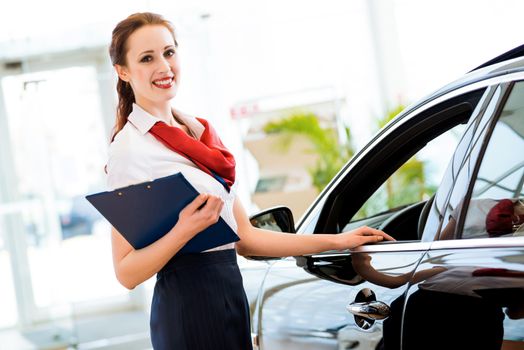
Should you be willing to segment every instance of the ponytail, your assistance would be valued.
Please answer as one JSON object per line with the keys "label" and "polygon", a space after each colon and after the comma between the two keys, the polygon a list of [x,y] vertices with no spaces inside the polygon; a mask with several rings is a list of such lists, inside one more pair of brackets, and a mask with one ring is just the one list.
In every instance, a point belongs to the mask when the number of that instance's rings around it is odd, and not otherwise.
{"label": "ponytail", "polygon": [[116,114],[116,119],[111,138],[111,142],[113,141],[117,133],[123,128],[127,121],[127,119],[131,112],[132,112],[133,106],[132,106],[135,101],[135,97],[132,89],[129,83],[124,81],[119,78],[117,84],[118,102]]}

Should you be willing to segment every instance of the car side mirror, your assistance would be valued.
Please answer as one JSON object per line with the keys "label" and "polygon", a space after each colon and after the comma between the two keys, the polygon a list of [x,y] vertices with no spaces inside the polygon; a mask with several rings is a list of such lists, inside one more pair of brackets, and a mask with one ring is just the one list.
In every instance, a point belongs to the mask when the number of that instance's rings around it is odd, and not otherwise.
{"label": "car side mirror", "polygon": [[[250,221],[253,226],[259,228],[273,231],[293,234],[296,233],[295,229],[293,216],[291,211],[288,207],[282,206],[277,206],[265,210],[250,217]],[[254,256],[246,256],[245,258],[252,260],[275,260],[282,259],[279,257]]]}

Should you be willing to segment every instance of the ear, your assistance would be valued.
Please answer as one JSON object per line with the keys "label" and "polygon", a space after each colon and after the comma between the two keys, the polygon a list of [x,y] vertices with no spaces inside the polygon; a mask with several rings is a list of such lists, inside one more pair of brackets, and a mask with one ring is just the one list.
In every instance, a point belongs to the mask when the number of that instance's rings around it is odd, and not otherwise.
{"label": "ear", "polygon": [[128,71],[126,67],[121,65],[115,64],[114,67],[120,79],[126,82],[129,82],[129,75]]}

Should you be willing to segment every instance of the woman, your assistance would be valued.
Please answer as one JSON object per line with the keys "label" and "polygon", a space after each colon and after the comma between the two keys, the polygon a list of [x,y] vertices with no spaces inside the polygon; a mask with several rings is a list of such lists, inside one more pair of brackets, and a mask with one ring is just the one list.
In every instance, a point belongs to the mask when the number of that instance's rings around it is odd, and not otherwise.
{"label": "woman", "polygon": [[[165,236],[145,248],[136,250],[113,228],[112,233],[113,260],[117,278],[122,285],[131,289],[157,274],[151,313],[151,336],[154,349],[251,349],[249,310],[235,254],[270,256],[293,256],[335,249],[344,249],[392,238],[380,231],[365,227],[346,233],[309,236],[283,234],[255,228],[251,225],[243,206],[235,195],[235,162],[233,156],[223,145],[211,126],[205,120],[186,115],[172,108],[170,102],[175,97],[180,79],[180,69],[177,53],[177,43],[172,25],[157,14],[137,13],[120,22],[114,29],[110,49],[110,56],[119,78],[117,88],[119,99],[115,129],[110,147],[107,168],[109,187],[118,188],[181,172],[201,194],[181,212],[177,223]],[[217,221],[220,216],[236,231],[241,240],[200,253],[175,255],[184,244],[199,232]]]}

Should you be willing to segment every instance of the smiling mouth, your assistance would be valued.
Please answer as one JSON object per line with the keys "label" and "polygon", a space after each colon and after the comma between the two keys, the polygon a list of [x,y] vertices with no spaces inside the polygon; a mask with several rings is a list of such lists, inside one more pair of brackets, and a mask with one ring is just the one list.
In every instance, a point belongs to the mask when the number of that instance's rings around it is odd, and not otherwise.
{"label": "smiling mouth", "polygon": [[159,88],[166,89],[172,87],[174,83],[174,77],[170,77],[172,78],[164,78],[153,81],[153,85]]}

